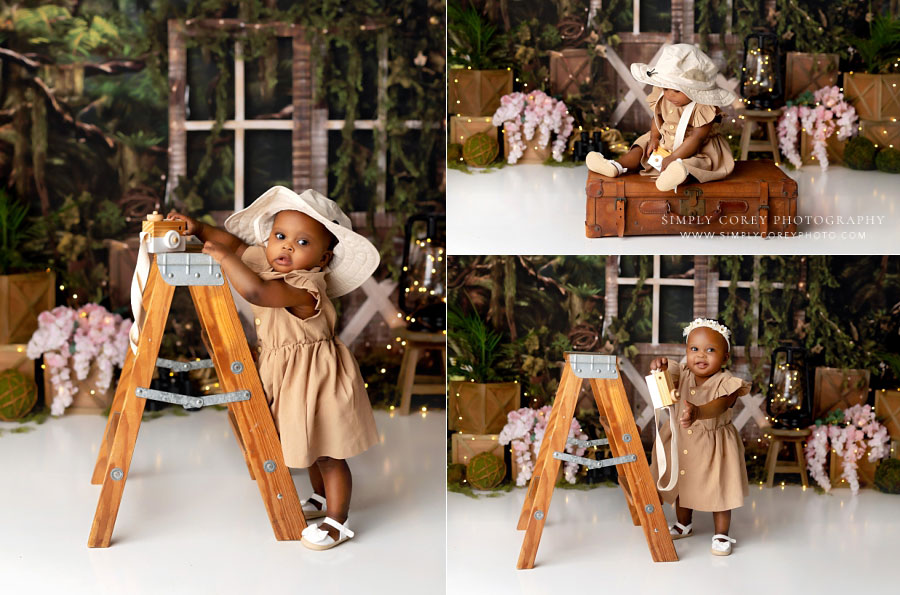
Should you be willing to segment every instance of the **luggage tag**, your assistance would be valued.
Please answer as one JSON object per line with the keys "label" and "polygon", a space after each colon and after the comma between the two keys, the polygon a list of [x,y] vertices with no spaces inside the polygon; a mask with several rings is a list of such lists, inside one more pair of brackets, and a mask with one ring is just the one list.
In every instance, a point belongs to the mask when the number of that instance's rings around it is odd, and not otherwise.
{"label": "luggage tag", "polygon": [[[657,487],[659,491],[670,491],[675,487],[679,475],[678,452],[678,436],[675,415],[673,406],[677,403],[678,397],[670,375],[667,370],[654,370],[645,378],[654,408],[656,433],[655,446],[657,456],[658,474]],[[668,485],[664,486],[660,484],[668,466],[666,453],[659,435],[659,411],[664,408],[668,409],[671,430],[670,453],[671,464],[672,468]]]}

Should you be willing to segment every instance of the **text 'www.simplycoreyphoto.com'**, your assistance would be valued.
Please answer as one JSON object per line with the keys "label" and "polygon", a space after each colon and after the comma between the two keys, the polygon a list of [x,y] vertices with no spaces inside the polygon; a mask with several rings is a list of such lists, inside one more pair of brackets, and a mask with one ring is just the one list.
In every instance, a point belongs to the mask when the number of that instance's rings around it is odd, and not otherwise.
{"label": "text 'www.simplycoreyphoto.com'", "polygon": [[[782,236],[801,237],[817,240],[866,240],[866,230],[830,230],[826,227],[839,226],[855,226],[864,227],[884,224],[885,216],[798,215],[790,216],[773,216],[769,223],[765,215],[709,215],[689,216],[663,215],[662,220],[663,225],[692,226],[699,227],[716,224],[734,227],[748,226],[773,227],[765,235],[769,237],[778,237]],[[762,230],[705,231],[704,230],[680,231],[681,237],[755,237],[763,235]],[[797,232],[777,231],[789,225],[797,226]],[[823,226],[827,229],[815,229]]]}

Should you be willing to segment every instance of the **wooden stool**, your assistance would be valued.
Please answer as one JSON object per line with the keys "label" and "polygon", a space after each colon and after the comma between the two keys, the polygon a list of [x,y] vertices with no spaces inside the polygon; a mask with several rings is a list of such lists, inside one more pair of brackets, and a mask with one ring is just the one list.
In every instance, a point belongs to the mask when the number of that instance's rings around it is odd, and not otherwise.
{"label": "wooden stool", "polygon": [[[771,111],[738,109],[737,114],[744,121],[741,137],[741,147],[740,160],[747,160],[749,151],[764,152],[771,152],[776,163],[781,162],[778,144],[775,123],[781,115],[783,110],[779,108]],[[767,139],[757,141],[751,140],[752,129],[755,122],[765,126],[767,133]]]}
{"label": "wooden stool", "polygon": [[[446,390],[445,376],[446,372],[446,335],[441,332],[434,333],[402,329],[397,332],[396,336],[407,342],[402,360],[398,381],[398,389],[401,394],[400,415],[406,415],[410,413],[411,398],[412,394],[444,394]],[[423,353],[432,350],[440,351],[440,360],[444,374],[440,376],[432,376],[416,375],[416,369],[420,358]]]}
{"label": "wooden stool", "polygon": [[[766,470],[767,474],[766,487],[772,487],[775,473],[799,473],[803,487],[808,487],[808,479],[806,469],[806,464],[803,447],[803,443],[811,433],[809,429],[792,430],[788,429],[768,429],[772,437],[766,460]],[[784,443],[793,443],[795,450],[795,458],[794,462],[782,461],[790,464],[779,464],[778,456]]]}

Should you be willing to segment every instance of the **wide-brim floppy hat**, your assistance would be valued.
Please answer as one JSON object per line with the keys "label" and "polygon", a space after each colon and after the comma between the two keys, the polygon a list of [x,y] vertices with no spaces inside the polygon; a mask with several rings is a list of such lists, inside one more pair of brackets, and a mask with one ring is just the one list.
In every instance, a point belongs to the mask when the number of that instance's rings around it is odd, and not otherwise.
{"label": "wide-brim floppy hat", "polygon": [[357,288],[371,276],[380,262],[379,250],[363,236],[353,231],[350,218],[334,202],[315,190],[309,189],[299,194],[283,186],[275,186],[264,193],[248,207],[231,215],[225,222],[225,228],[248,244],[266,245],[276,215],[281,211],[289,210],[304,213],[322,224],[337,238],[338,242],[333,251],[333,256],[325,271],[328,297],[335,297],[344,295]]}
{"label": "wide-brim floppy hat", "polygon": [[716,81],[718,69],[711,59],[696,46],[689,44],[671,44],[665,46],[656,64],[652,66],[644,63],[632,63],[631,74],[639,82],[659,87],[681,91],[693,101],[699,104],[723,107],[735,102],[736,97],[734,93],[717,85]]}

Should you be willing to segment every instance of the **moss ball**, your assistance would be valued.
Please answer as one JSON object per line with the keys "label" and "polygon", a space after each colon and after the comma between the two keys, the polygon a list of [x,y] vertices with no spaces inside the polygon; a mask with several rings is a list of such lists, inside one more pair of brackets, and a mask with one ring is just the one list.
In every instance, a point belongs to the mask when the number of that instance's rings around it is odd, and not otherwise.
{"label": "moss ball", "polygon": [[449,163],[459,162],[462,158],[463,150],[463,146],[459,143],[449,143],[447,150],[447,159]]}
{"label": "moss ball", "polygon": [[880,171],[890,173],[900,173],[900,150],[893,148],[887,148],[879,151],[876,156],[875,160],[876,168]]}
{"label": "moss ball", "polygon": [[873,143],[865,137],[858,136],[849,140],[845,148],[844,156],[844,160],[848,167],[858,170],[871,170],[875,168],[875,161],[876,149]]}
{"label": "moss ball", "polygon": [[496,159],[499,153],[499,145],[497,139],[485,133],[478,133],[466,139],[463,148],[463,158],[468,165],[479,167],[484,167],[490,164]]}
{"label": "moss ball", "polygon": [[900,494],[900,460],[896,459],[885,459],[880,462],[875,472],[874,481],[875,487],[882,492],[896,494]]}
{"label": "moss ball", "polygon": [[11,421],[21,418],[33,408],[37,399],[37,390],[34,382],[18,370],[9,369],[0,372],[0,421]]}
{"label": "moss ball", "polygon": [[448,465],[447,474],[447,479],[448,485],[457,484],[461,484],[464,479],[466,474],[466,466],[461,463],[452,463]]}
{"label": "moss ball", "polygon": [[484,452],[477,455],[470,460],[466,469],[466,478],[470,486],[475,489],[486,490],[492,489],[500,485],[504,478],[506,473],[506,466],[504,460],[488,452]]}

